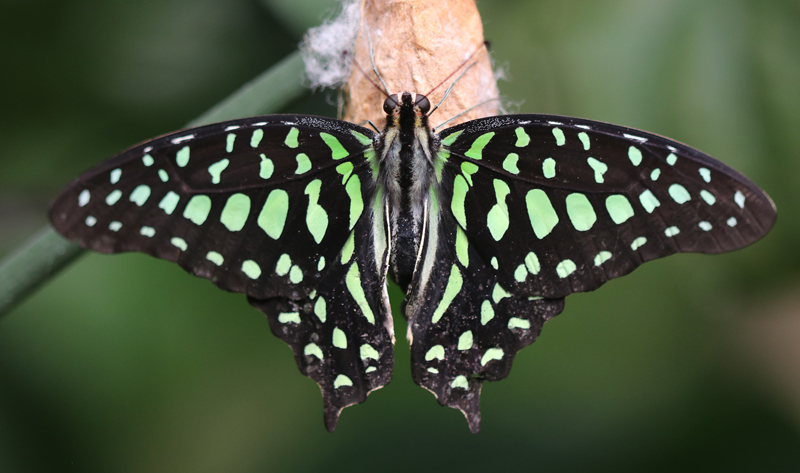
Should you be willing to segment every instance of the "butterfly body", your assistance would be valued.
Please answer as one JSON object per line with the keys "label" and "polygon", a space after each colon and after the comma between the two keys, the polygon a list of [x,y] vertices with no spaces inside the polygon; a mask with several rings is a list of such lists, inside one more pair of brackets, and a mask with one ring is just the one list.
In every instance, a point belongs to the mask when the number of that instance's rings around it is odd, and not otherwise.
{"label": "butterfly body", "polygon": [[718,253],[746,246],[764,236],[775,222],[775,208],[768,196],[742,175],[698,151],[657,135],[589,120],[543,115],[508,115],[475,120],[434,133],[428,124],[428,101],[421,95],[406,93],[390,96],[384,104],[388,122],[380,134],[340,120],[298,115],[274,115],[230,121],[167,135],[134,147],[81,176],[63,191],[50,210],[55,229],[87,248],[104,252],[141,251],[171,261],[227,290],[247,294],[249,302],[267,315],[272,331],[292,348],[300,370],[319,384],[324,396],[326,426],[332,430],[343,407],[364,401],[368,393],[389,383],[393,366],[394,334],[386,278],[391,276],[407,294],[402,310],[409,323],[413,378],[446,405],[462,410],[474,432],[480,426],[479,397],[482,381],[506,378],[517,351],[534,341],[545,322],[562,311],[566,295],[596,289],[608,280],[627,274],[643,262],[678,252]]}

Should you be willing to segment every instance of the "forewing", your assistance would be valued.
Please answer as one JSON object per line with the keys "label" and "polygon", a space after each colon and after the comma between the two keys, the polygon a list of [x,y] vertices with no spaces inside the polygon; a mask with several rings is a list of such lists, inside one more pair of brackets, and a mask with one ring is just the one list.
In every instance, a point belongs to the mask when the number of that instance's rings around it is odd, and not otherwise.
{"label": "forewing", "polygon": [[[391,375],[391,330],[383,325],[389,315],[383,302],[385,290],[372,243],[371,203],[374,197],[371,132],[342,121],[307,116],[274,115],[231,121],[177,132],[133,147],[78,178],[59,195],[49,213],[58,232],[90,249],[103,252],[139,251],[177,263],[191,273],[208,279],[223,289],[248,294],[252,303],[267,314],[274,332],[306,360],[300,369],[321,384],[326,403],[326,421],[332,429],[341,407],[363,400],[368,392],[387,383]],[[336,325],[354,345],[357,339],[372,345],[377,354],[370,377],[357,379],[350,371],[350,384],[337,376],[346,368],[365,363],[358,351],[340,349],[341,337],[331,336]],[[345,283],[342,252],[373,255],[371,260],[362,262],[360,292]],[[314,371],[306,368],[317,354],[331,369]],[[326,299],[326,314],[311,320],[305,318],[307,304],[319,314]],[[371,310],[372,323],[362,323]],[[308,349],[312,339],[317,348]]]}
{"label": "forewing", "polygon": [[485,261],[496,262],[499,281],[516,295],[560,298],[572,293],[593,290],[609,280],[627,274],[646,261],[680,252],[718,253],[741,248],[763,237],[776,221],[775,207],[767,195],[744,176],[701,152],[674,141],[642,131],[581,119],[538,115],[517,115],[476,120],[441,133],[445,149],[449,152],[448,165],[460,170],[447,185],[453,188],[452,198],[445,202]]}

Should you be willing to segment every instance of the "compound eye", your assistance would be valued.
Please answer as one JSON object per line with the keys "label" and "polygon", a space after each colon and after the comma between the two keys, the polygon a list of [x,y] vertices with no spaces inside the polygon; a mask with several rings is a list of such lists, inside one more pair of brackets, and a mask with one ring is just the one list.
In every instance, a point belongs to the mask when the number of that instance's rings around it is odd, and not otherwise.
{"label": "compound eye", "polygon": [[386,114],[392,114],[396,106],[398,106],[397,97],[395,94],[386,98],[383,105],[383,109]]}
{"label": "compound eye", "polygon": [[418,97],[416,104],[417,106],[423,114],[427,114],[430,109],[430,103],[426,96],[420,95],[416,96]]}

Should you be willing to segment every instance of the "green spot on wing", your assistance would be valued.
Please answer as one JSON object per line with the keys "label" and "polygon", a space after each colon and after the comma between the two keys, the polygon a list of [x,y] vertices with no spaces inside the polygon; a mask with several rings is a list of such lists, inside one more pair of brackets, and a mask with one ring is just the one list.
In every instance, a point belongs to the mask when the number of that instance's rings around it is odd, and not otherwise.
{"label": "green spot on wing", "polygon": [[607,251],[601,251],[595,256],[594,261],[595,266],[599,266],[606,262],[607,261],[612,257],[612,253],[611,253]]}
{"label": "green spot on wing", "polygon": [[298,139],[299,131],[296,127],[292,127],[289,131],[284,141],[285,145],[291,148],[297,148],[299,145]]}
{"label": "green spot on wing", "polygon": [[186,241],[181,238],[177,237],[174,237],[170,239],[170,243],[183,251],[185,251],[188,247]]}
{"label": "green spot on wing", "polygon": [[253,148],[257,148],[259,145],[262,139],[263,139],[264,133],[263,129],[258,128],[254,130],[251,136],[250,145]]}
{"label": "green spot on wing", "polygon": [[517,147],[527,147],[530,142],[530,137],[522,127],[517,127],[515,130],[516,137],[517,139],[515,145]]}
{"label": "green spot on wing", "polygon": [[238,193],[230,196],[227,201],[220,216],[220,220],[231,232],[240,231],[244,226],[250,213],[250,198],[244,194]]}
{"label": "green spot on wing", "polygon": [[495,315],[494,310],[489,300],[483,300],[481,307],[481,324],[484,325],[494,318]]}
{"label": "green spot on wing", "polygon": [[185,146],[177,152],[176,159],[177,165],[180,167],[185,167],[188,163],[190,159],[190,150],[189,146]]}
{"label": "green spot on wing", "polygon": [[453,380],[451,384],[451,388],[455,389],[456,388],[467,389],[469,388],[469,384],[467,378],[463,375],[459,375]]}
{"label": "green spot on wing", "polygon": [[341,144],[337,138],[327,133],[320,133],[320,136],[326,144],[332,151],[332,159],[337,160],[341,159],[348,156],[349,154],[345,148]]}
{"label": "green spot on wing", "polygon": [[495,179],[493,182],[497,203],[490,210],[487,215],[487,225],[493,238],[498,241],[503,237],[509,226],[509,217],[508,208],[505,200],[510,192],[508,185],[503,180]]}
{"label": "green spot on wing", "polygon": [[289,197],[286,191],[279,189],[275,189],[270,192],[257,220],[258,226],[262,228],[272,239],[277,240],[282,234],[288,213],[289,203]]}
{"label": "green spot on wing", "polygon": [[652,193],[649,189],[641,193],[639,197],[640,202],[645,209],[648,213],[652,213],[656,208],[660,206],[660,202]]}
{"label": "green spot on wing", "polygon": [[522,329],[526,329],[524,330],[530,329],[530,322],[529,320],[513,317],[509,319],[508,325],[507,325],[509,329],[513,329],[517,328]]}
{"label": "green spot on wing", "polygon": [[263,179],[269,179],[273,175],[274,169],[274,165],[271,159],[267,158],[264,154],[260,154],[261,161],[260,166],[259,177]]}
{"label": "green spot on wing", "polygon": [[348,377],[342,374],[339,374],[335,379],[333,385],[335,390],[343,386],[351,386],[353,385],[352,380]]}
{"label": "green spot on wing", "polygon": [[669,193],[675,202],[679,204],[683,204],[689,201],[691,197],[688,191],[682,185],[678,184],[672,184],[669,188]]}
{"label": "green spot on wing", "polygon": [[547,194],[541,189],[532,189],[526,196],[526,204],[530,221],[535,234],[540,240],[549,235],[559,220]]}
{"label": "green spot on wing", "polygon": [[257,279],[261,276],[262,271],[259,265],[255,261],[251,260],[245,260],[242,264],[241,270],[251,279]]}
{"label": "green spot on wing", "polygon": [[508,154],[503,163],[503,168],[508,172],[516,175],[520,173],[517,163],[518,163],[519,155],[515,153]]}
{"label": "green spot on wing", "polygon": [[440,360],[445,360],[445,351],[443,345],[435,345],[426,352],[425,357],[425,361],[431,361],[435,359]]}
{"label": "green spot on wing", "polygon": [[197,225],[202,225],[206,220],[209,214],[211,207],[211,200],[208,196],[202,195],[194,195],[189,201],[183,213],[184,218],[188,219]]}
{"label": "green spot on wing", "polygon": [[278,322],[285,324],[291,322],[291,323],[300,324],[301,322],[300,317],[298,312],[289,312],[287,313],[280,313],[278,317]]}
{"label": "green spot on wing", "polygon": [[224,261],[224,257],[219,253],[214,251],[209,251],[206,256],[206,259],[218,266],[222,265]]}
{"label": "green spot on wing", "polygon": [[221,180],[221,174],[228,166],[230,161],[226,158],[219,161],[209,166],[208,171],[212,178],[212,184],[219,184]]}
{"label": "green spot on wing", "polygon": [[480,169],[475,163],[464,161],[461,165],[461,170],[465,178],[470,186],[474,185],[473,184],[472,179],[472,175],[476,173]]}
{"label": "green spot on wing", "polygon": [[284,253],[280,256],[278,260],[275,268],[275,272],[277,275],[282,277],[288,274],[291,267],[291,259],[289,255]]}
{"label": "green spot on wing", "polygon": [[563,279],[574,273],[577,267],[573,261],[569,259],[561,261],[557,266],[556,271],[559,277]]}
{"label": "green spot on wing", "polygon": [[314,308],[314,312],[320,321],[320,322],[325,323],[327,318],[327,303],[325,299],[320,296],[315,303]]}
{"label": "green spot on wing", "polygon": [[463,283],[463,279],[461,273],[456,265],[452,265],[450,274],[442,299],[434,311],[431,322],[436,323],[439,321],[454,299],[461,290]]}
{"label": "green spot on wing", "polygon": [[467,331],[462,333],[459,339],[457,346],[457,350],[463,351],[471,349],[474,341],[472,331]]}
{"label": "green spot on wing", "polygon": [[584,132],[579,132],[578,136],[583,146],[584,150],[588,151],[590,148],[590,142],[588,134]]}
{"label": "green spot on wing", "polygon": [[631,250],[635,251],[642,246],[648,241],[645,237],[638,237],[632,242],[631,246]]}
{"label": "green spot on wing", "polygon": [[550,179],[556,176],[556,161],[552,158],[546,158],[543,162],[542,168],[544,177]]}
{"label": "green spot on wing", "polygon": [[449,146],[453,144],[458,137],[463,133],[463,129],[453,133],[441,140],[441,144],[445,146]]}
{"label": "green spot on wing", "polygon": [[499,283],[496,283],[493,289],[492,295],[492,299],[497,305],[502,299],[506,298],[511,297],[511,294],[507,292],[504,288],[501,287]]}
{"label": "green spot on wing", "polygon": [[342,330],[337,327],[333,328],[332,340],[333,346],[342,349],[347,349],[347,339],[345,334]]}
{"label": "green spot on wing", "polygon": [[372,145],[372,139],[355,130],[350,130],[350,133],[362,144],[366,146]]}
{"label": "green spot on wing", "polygon": [[465,152],[465,156],[472,159],[478,160],[482,159],[482,152],[485,147],[489,142],[495,134],[495,132],[489,132],[483,134],[474,140],[469,150]]}
{"label": "green spot on wing", "polygon": [[234,145],[236,137],[236,133],[229,133],[226,138],[226,152],[230,154],[233,150]]}
{"label": "green spot on wing", "polygon": [[319,360],[323,360],[324,355],[321,349],[316,343],[310,343],[304,347],[304,356],[316,356]]}
{"label": "green spot on wing", "polygon": [[604,183],[604,173],[608,171],[608,166],[604,163],[592,157],[588,157],[587,161],[590,166],[594,171],[595,175],[595,181],[598,183]]}
{"label": "green spot on wing", "polygon": [[460,175],[456,175],[453,185],[453,194],[451,204],[451,209],[454,216],[462,228],[467,229],[467,224],[465,212],[465,198],[469,188],[468,184],[464,177]]}
{"label": "green spot on wing", "polygon": [[353,263],[347,273],[345,282],[348,290],[361,310],[363,315],[370,323],[374,325],[375,321],[374,315],[371,308],[368,303],[362,286],[358,267],[356,263]]}
{"label": "green spot on wing", "polygon": [[164,210],[167,215],[171,215],[174,211],[178,204],[180,200],[179,195],[172,191],[169,191],[162,199],[158,205],[158,207]]}
{"label": "green spot on wing", "polygon": [[623,195],[611,195],[606,200],[606,207],[612,220],[617,224],[621,224],[626,221],[634,215],[634,211],[628,199]]}
{"label": "green spot on wing", "polygon": [[343,265],[350,261],[354,251],[354,234],[355,233],[351,232],[342,249],[341,256],[341,264]]}
{"label": "green spot on wing", "polygon": [[484,366],[493,360],[498,360],[502,359],[504,353],[501,348],[489,348],[484,354],[480,362],[482,366]]}
{"label": "green spot on wing", "polygon": [[378,351],[375,348],[368,344],[362,344],[360,348],[360,356],[362,360],[372,359],[379,360],[380,356]]}
{"label": "green spot on wing", "polygon": [[135,204],[140,207],[147,201],[151,193],[150,187],[146,185],[138,185],[131,194],[129,200]]}
{"label": "green spot on wing", "polygon": [[558,146],[563,146],[566,142],[564,133],[561,129],[556,127],[552,129],[552,133],[556,140],[557,147]]}
{"label": "green spot on wing", "polygon": [[297,166],[295,173],[296,175],[307,173],[312,167],[311,161],[305,153],[301,153],[296,156]]}
{"label": "green spot on wing", "polygon": [[524,263],[528,271],[532,274],[536,275],[540,270],[540,263],[538,258],[536,254],[532,252],[529,252],[524,259]]}
{"label": "green spot on wing", "polygon": [[568,215],[574,227],[577,231],[587,231],[592,228],[597,219],[596,213],[586,195],[579,193],[572,193],[567,196],[566,201]]}
{"label": "green spot on wing", "polygon": [[458,259],[466,269],[469,265],[469,248],[467,236],[461,227],[456,227],[456,254]]}
{"label": "green spot on wing", "polygon": [[634,146],[630,146],[628,152],[628,156],[630,160],[634,166],[639,166],[642,160],[642,154],[640,150]]}

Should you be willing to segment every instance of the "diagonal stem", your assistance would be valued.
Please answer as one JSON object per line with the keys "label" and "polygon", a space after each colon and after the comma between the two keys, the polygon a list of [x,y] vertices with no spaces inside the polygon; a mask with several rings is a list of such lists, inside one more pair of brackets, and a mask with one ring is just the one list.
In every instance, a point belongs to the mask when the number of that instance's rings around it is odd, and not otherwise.
{"label": "diagonal stem", "polygon": [[[83,251],[77,244],[63,238],[52,227],[47,226],[35,234],[21,246],[13,250],[0,261],[0,316],[7,313],[45,282],[81,255]],[[236,118],[270,113],[282,108],[306,94],[309,90],[301,85],[301,79],[304,69],[302,59],[299,52],[295,52],[248,83],[205,113],[188,124],[189,127]]]}

